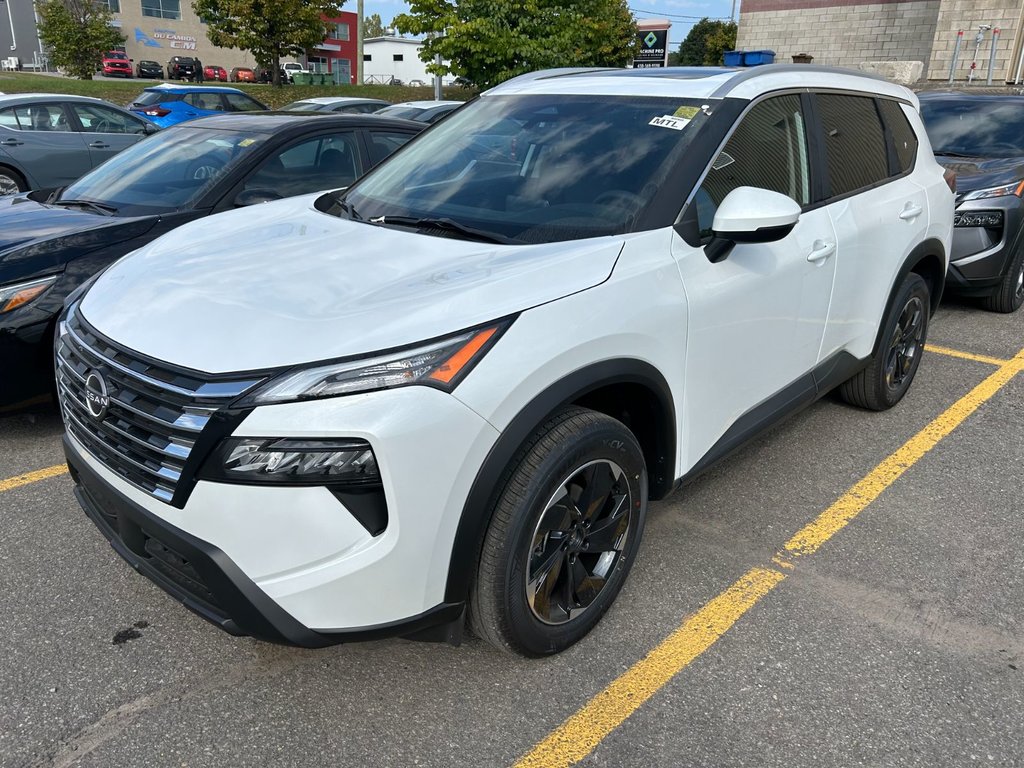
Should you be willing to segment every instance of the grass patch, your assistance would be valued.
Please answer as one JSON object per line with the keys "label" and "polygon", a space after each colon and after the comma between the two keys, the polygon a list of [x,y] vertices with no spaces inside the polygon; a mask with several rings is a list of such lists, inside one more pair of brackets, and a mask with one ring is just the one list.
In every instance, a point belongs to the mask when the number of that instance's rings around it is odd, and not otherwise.
{"label": "grass patch", "polygon": [[[157,84],[161,81],[136,79],[116,80],[108,79],[82,80],[42,74],[6,72],[0,75],[0,93],[53,93],[89,96],[102,99],[121,106],[128,104],[146,87]],[[382,99],[394,103],[415,100],[433,99],[433,87],[386,86],[382,85],[300,86],[291,85],[275,88],[271,86],[240,83],[207,83],[205,85],[226,85],[239,88],[272,108],[278,108],[296,100],[321,96],[347,96]],[[466,100],[475,94],[471,90],[456,87],[444,88],[444,99]]]}

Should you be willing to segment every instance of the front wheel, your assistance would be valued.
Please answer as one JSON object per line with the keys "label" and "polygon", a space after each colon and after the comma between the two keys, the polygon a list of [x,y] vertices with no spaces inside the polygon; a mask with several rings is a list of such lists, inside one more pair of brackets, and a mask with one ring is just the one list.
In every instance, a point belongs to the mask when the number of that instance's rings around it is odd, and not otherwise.
{"label": "front wheel", "polygon": [[1014,312],[1024,304],[1024,246],[1017,252],[996,290],[990,295],[983,299],[983,306],[990,311],[1008,314]]}
{"label": "front wheel", "polygon": [[911,272],[903,281],[884,321],[879,345],[868,366],[840,386],[840,396],[849,403],[872,410],[880,411],[890,408],[900,401],[908,390],[920,364],[927,335],[930,309],[930,294],[927,283],[920,275]]}
{"label": "front wheel", "polygon": [[643,531],[647,505],[647,475],[642,451],[633,434],[620,422],[603,414],[580,408],[569,408],[552,417],[532,435],[511,465],[486,534],[470,602],[470,626],[476,634],[499,649],[533,657],[556,653],[577,642],[595,626],[614,601],[633,563]]}

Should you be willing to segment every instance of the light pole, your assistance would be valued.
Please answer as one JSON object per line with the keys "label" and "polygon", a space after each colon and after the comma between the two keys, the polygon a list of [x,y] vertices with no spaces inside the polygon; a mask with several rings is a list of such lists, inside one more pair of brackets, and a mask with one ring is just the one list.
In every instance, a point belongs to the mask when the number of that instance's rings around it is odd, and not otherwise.
{"label": "light pole", "polygon": [[364,0],[358,0],[357,5],[357,12],[358,16],[356,33],[357,35],[357,58],[355,72],[356,70],[356,83],[360,86],[364,84],[363,63],[364,63],[363,44],[364,10]]}

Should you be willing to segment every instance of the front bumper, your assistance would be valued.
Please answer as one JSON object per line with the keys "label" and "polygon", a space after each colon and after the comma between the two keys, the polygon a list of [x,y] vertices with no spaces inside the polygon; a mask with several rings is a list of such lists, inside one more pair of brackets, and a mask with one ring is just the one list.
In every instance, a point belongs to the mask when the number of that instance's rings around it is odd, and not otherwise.
{"label": "front bumper", "polygon": [[[497,435],[491,426],[452,397],[424,386],[321,401],[256,408],[234,431],[235,436],[313,436],[340,432],[372,440],[381,467],[389,518],[385,532],[372,537],[327,489],[319,487],[271,487],[198,481],[182,509],[159,501],[122,479],[91,455],[74,437],[65,436],[65,451],[82,507],[124,559],[191,610],[229,632],[308,647],[397,635],[452,640],[458,636],[464,604],[445,602],[445,588],[455,531],[473,474]],[[436,450],[439,439],[464,449]],[[346,424],[345,430],[331,429],[329,424]]]}
{"label": "front bumper", "polygon": [[954,227],[951,259],[946,281],[946,288],[951,292],[961,295],[986,295],[998,286],[1019,247],[1024,225],[1024,203],[1014,195],[1008,197],[967,201],[956,206],[956,214],[999,212],[1003,218],[1002,228],[998,232],[979,227]]}

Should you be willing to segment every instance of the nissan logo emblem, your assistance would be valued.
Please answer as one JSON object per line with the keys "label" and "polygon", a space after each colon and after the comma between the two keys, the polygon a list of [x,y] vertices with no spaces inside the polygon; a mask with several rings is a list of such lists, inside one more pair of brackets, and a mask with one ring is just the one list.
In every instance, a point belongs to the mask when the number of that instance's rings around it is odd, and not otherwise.
{"label": "nissan logo emblem", "polygon": [[110,399],[108,394],[107,385],[101,374],[97,371],[90,371],[86,377],[85,382],[85,399],[88,412],[97,421],[102,420],[106,415],[109,405]]}

